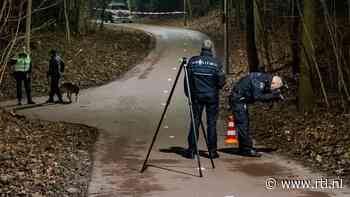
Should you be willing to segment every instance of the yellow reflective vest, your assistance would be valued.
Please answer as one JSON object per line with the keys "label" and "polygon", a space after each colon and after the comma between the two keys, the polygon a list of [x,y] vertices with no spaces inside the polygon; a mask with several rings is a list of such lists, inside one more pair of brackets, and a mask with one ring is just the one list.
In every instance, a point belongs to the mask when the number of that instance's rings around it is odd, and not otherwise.
{"label": "yellow reflective vest", "polygon": [[25,58],[19,58],[19,56],[16,60],[15,69],[16,72],[28,72],[30,69],[31,58],[28,56]]}

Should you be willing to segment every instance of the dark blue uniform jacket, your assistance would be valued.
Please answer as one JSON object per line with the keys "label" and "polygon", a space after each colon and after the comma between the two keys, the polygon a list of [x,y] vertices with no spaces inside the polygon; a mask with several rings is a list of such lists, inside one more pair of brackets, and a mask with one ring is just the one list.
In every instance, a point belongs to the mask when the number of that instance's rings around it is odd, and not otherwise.
{"label": "dark blue uniform jacket", "polygon": [[246,104],[255,102],[256,101],[260,101],[265,102],[277,99],[279,98],[280,94],[278,91],[271,91],[271,89],[272,75],[266,73],[262,73],[254,72],[246,76],[241,79],[240,80],[232,90],[230,99],[231,101],[230,103],[234,102],[237,103],[246,103]]}
{"label": "dark blue uniform jacket", "polygon": [[[196,56],[191,58],[188,63],[188,68],[189,80],[191,92],[192,99],[200,101],[209,103],[213,102],[218,102],[219,96],[219,90],[224,86],[225,82],[225,75],[222,69],[222,65],[217,59],[213,57],[211,51],[207,50],[202,50],[200,56]],[[188,92],[185,80],[185,93],[188,97]]]}
{"label": "dark blue uniform jacket", "polygon": [[61,77],[61,73],[63,73],[65,68],[65,65],[63,61],[60,57],[56,55],[57,56],[52,56],[49,63],[49,70],[47,74],[49,76],[57,78]]}

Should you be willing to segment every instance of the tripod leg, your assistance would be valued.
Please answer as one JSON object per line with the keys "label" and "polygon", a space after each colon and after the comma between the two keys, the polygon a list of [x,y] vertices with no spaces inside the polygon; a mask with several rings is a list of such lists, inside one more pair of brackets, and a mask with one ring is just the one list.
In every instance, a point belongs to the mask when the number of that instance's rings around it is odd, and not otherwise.
{"label": "tripod leg", "polygon": [[199,172],[199,176],[202,177],[204,177],[203,176],[200,159],[198,144],[198,140],[196,131],[197,127],[196,127],[194,114],[193,109],[191,94],[191,90],[190,88],[188,74],[187,66],[185,63],[184,67],[185,77],[188,93],[188,101],[190,112],[192,124],[193,125],[192,128],[193,128],[192,130],[195,141],[195,149],[197,156],[197,160]]}
{"label": "tripod leg", "polygon": [[151,152],[157,137],[161,126],[168,108],[169,104],[170,105],[173,94],[180,76],[182,70],[185,63],[186,62],[182,62],[182,63],[178,72],[172,88],[168,98],[167,101],[166,105],[164,109],[160,120],[157,127],[156,131],[154,135],[150,146],[148,150],[148,152],[143,164],[141,171],[140,171],[141,173],[144,172],[147,166],[147,163]]}
{"label": "tripod leg", "polygon": [[[193,125],[192,128],[193,128],[192,130],[195,141],[195,149],[197,157],[197,161],[199,170],[199,176],[202,177],[203,177],[203,175],[201,165],[199,151],[198,145],[198,141],[196,129],[198,129],[195,123],[195,119],[193,110],[193,106],[191,102],[192,101],[189,101],[189,105],[191,117],[192,125]],[[191,100],[190,97],[189,95],[189,100]]]}
{"label": "tripod leg", "polygon": [[207,147],[210,160],[211,160],[212,168],[215,168],[215,166],[212,156],[211,151],[209,149],[208,140],[205,129],[202,119],[200,119],[200,127],[202,128],[203,134],[206,144]]}

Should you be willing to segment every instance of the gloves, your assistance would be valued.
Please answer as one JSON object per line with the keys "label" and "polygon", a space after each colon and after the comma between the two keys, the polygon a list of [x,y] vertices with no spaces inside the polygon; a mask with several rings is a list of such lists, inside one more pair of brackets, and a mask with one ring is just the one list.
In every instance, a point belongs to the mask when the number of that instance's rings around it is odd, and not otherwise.
{"label": "gloves", "polygon": [[286,98],[282,95],[280,90],[276,90],[272,92],[272,94],[274,98],[274,99],[279,100],[280,100],[284,101],[285,99]]}

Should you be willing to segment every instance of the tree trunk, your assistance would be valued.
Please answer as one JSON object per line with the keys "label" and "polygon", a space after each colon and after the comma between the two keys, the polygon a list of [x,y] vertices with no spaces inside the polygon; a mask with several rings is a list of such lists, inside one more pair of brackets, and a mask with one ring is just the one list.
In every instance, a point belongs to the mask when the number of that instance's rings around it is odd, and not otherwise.
{"label": "tree trunk", "polygon": [[304,2],[304,13],[302,19],[304,23],[302,34],[302,44],[300,64],[300,75],[298,91],[298,105],[299,111],[304,113],[307,112],[311,112],[314,108],[314,104],[315,104],[314,100],[315,96],[314,95],[314,91],[312,85],[312,70],[313,64],[311,60],[313,55],[315,56],[312,44],[315,41],[314,36],[316,32],[316,19],[317,13],[316,15],[318,0],[308,0]]}
{"label": "tree trunk", "polygon": [[69,19],[67,11],[68,7],[67,9],[67,0],[62,1],[64,2],[64,13],[65,17],[66,33],[66,38],[69,43],[71,42],[71,39],[70,34],[71,36],[70,30]]}
{"label": "tree trunk", "polygon": [[88,22],[87,24],[88,14],[88,8],[89,10],[88,2],[85,0],[80,0],[78,1],[77,20],[77,30],[79,34],[83,35],[86,33]]}
{"label": "tree trunk", "polygon": [[259,69],[259,61],[257,51],[255,33],[255,25],[254,6],[254,0],[246,0],[245,4],[246,10],[247,31],[247,51],[249,68],[250,72],[258,71]]}
{"label": "tree trunk", "polygon": [[26,35],[25,39],[26,47],[26,52],[30,53],[30,48],[31,32],[31,24],[32,8],[32,0],[28,0],[27,2],[27,6],[26,21]]}
{"label": "tree trunk", "polygon": [[[299,46],[300,42],[300,33],[299,29],[300,25],[300,19],[299,17],[297,3],[295,2],[293,2],[292,15],[293,17],[292,26],[290,30],[291,44],[292,58],[292,62],[293,74],[295,75],[299,73],[300,73],[300,67],[299,69],[300,61],[300,50]],[[291,0],[294,1],[301,1],[299,0]]]}
{"label": "tree trunk", "polygon": [[104,22],[105,14],[107,6],[107,4],[106,0],[104,0],[102,1],[103,5],[102,12],[101,13],[101,17],[100,30],[102,30],[104,26]]}
{"label": "tree trunk", "polygon": [[208,12],[210,4],[209,0],[201,0],[200,3],[201,5],[200,16],[203,16]]}
{"label": "tree trunk", "polygon": [[188,15],[187,16],[189,21],[193,20],[192,19],[193,12],[192,11],[192,5],[191,0],[186,0],[187,5]]}
{"label": "tree trunk", "polygon": [[186,28],[187,24],[187,9],[186,0],[183,0],[183,8],[184,16],[183,14],[184,18],[184,25]]}
{"label": "tree trunk", "polygon": [[347,2],[348,6],[348,17],[349,21],[348,21],[350,24],[350,0],[348,0],[348,4]]}

